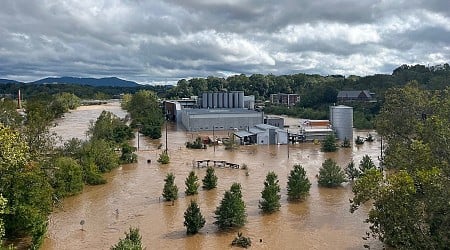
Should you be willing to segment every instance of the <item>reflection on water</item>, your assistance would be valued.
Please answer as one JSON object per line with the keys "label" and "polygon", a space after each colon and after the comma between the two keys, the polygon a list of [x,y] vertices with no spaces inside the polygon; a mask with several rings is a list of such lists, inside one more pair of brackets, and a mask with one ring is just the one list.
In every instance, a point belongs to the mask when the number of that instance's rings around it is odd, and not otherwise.
{"label": "reflection on water", "polygon": [[[334,189],[318,188],[316,176],[323,161],[327,158],[333,158],[343,168],[352,158],[357,164],[366,153],[376,162],[380,146],[378,142],[369,143],[348,149],[342,149],[334,153],[320,153],[320,146],[309,143],[289,145],[289,159],[286,145],[278,145],[264,146],[260,145],[242,146],[234,151],[227,151],[221,146],[204,150],[190,150],[185,148],[184,143],[196,137],[197,133],[187,133],[171,123],[168,127],[168,145],[171,163],[165,166],[157,164],[156,160],[162,149],[157,149],[160,143],[165,144],[164,136],[159,140],[150,140],[140,137],[141,150],[138,154],[138,163],[125,165],[106,175],[108,183],[102,186],[86,187],[82,194],[64,199],[61,208],[56,210],[50,217],[48,236],[43,245],[43,249],[107,249],[118,241],[130,227],[139,227],[144,245],[149,249],[228,249],[237,231],[219,232],[214,224],[214,212],[225,192],[233,182],[241,182],[243,195],[247,208],[248,222],[240,231],[252,238],[254,249],[361,249],[363,244],[369,243],[374,250],[383,246],[377,241],[365,242],[361,238],[368,229],[368,225],[363,223],[368,209],[361,209],[350,215],[348,200],[352,198],[351,186],[347,184],[342,187]],[[206,168],[192,168],[192,161],[205,159],[224,160],[240,164],[245,163],[249,166],[249,176],[242,170],[216,168],[216,173],[219,178],[217,189],[208,191],[200,190],[198,195],[186,197],[184,193],[185,186],[184,182],[190,170],[195,171],[200,180],[205,176]],[[101,106],[83,107],[65,116],[55,130],[66,139],[76,136],[83,139],[90,120],[95,120],[103,109],[107,108],[123,116],[124,112],[115,103]],[[272,170],[278,175],[282,190],[281,208],[279,212],[268,215],[261,214],[258,205],[266,174]],[[292,166],[297,163],[303,165],[312,184],[310,194],[303,202],[293,203],[287,202],[286,188],[287,178]],[[196,199],[206,220],[206,226],[196,236],[186,236],[183,224],[184,219],[183,215],[191,199]],[[179,198],[172,207],[171,202],[163,202],[161,196],[165,177],[168,172],[173,172],[176,177],[175,181],[179,189]],[[85,220],[84,231],[81,231],[80,220]],[[226,132],[216,132],[216,136],[227,136]],[[368,132],[357,132],[358,135],[365,136]],[[147,163],[147,159],[152,159],[152,163]]]}

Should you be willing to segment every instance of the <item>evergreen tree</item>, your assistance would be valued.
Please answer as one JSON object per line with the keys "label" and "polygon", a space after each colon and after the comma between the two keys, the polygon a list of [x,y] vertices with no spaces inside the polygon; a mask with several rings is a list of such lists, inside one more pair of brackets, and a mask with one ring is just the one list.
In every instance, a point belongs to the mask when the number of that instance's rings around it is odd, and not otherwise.
{"label": "evergreen tree", "polygon": [[341,168],[339,167],[335,161],[331,159],[327,159],[322,165],[322,166],[319,171],[319,177],[318,182],[320,186],[331,187],[335,187],[339,186],[342,182],[345,182],[345,175]]}
{"label": "evergreen tree", "polygon": [[288,178],[287,188],[288,194],[288,199],[291,200],[298,200],[302,198],[308,194],[311,186],[311,184],[309,180],[306,175],[306,172],[302,166],[298,164],[296,164],[295,166],[294,164],[294,169],[290,171],[290,174]]}
{"label": "evergreen tree", "polygon": [[334,135],[335,134],[329,134],[322,143],[322,147],[321,148],[323,152],[335,152],[337,149],[336,143],[336,139]]}
{"label": "evergreen tree", "polygon": [[264,190],[261,192],[262,196],[262,200],[259,201],[259,208],[263,210],[263,212],[271,213],[275,211],[279,210],[280,206],[280,187],[278,183],[279,181],[276,174],[273,172],[269,172],[266,177],[266,179],[264,183]]}
{"label": "evergreen tree", "polygon": [[359,167],[359,171],[360,169],[361,174],[363,174],[369,169],[376,168],[376,167],[369,155],[365,155],[360,162]]}
{"label": "evergreen tree", "polygon": [[348,178],[352,180],[352,181],[356,178],[358,178],[361,174],[360,170],[356,168],[356,167],[353,160],[345,167],[344,171]]}
{"label": "evergreen tree", "polygon": [[222,200],[220,204],[217,208],[215,212],[215,220],[214,224],[218,225],[219,229],[225,229],[235,227],[240,227],[244,225],[246,221],[245,203],[242,199],[241,186],[237,183],[233,183],[229,191],[226,191]]}
{"label": "evergreen tree", "polygon": [[208,167],[204,179],[202,180],[203,186],[202,186],[203,188],[208,190],[216,188],[217,184],[217,179],[219,178],[215,175],[215,171],[214,168],[210,167]]}
{"label": "evergreen tree", "polygon": [[173,173],[168,173],[165,179],[164,178],[165,183],[162,196],[163,196],[166,201],[173,201],[177,199],[178,197],[178,188],[175,184],[174,181],[175,177]]}
{"label": "evergreen tree", "polygon": [[185,194],[189,196],[189,195],[193,195],[198,193],[198,189],[199,185],[198,181],[198,177],[196,176],[194,171],[191,171],[186,179],[185,183],[186,187]]}
{"label": "evergreen tree", "polygon": [[112,250],[141,250],[143,249],[142,244],[142,238],[139,233],[139,229],[137,228],[131,228],[130,227],[129,232],[125,232],[126,237],[124,239],[120,239],[118,243],[110,248]]}
{"label": "evergreen tree", "polygon": [[170,162],[170,158],[167,151],[164,150],[160,155],[160,156],[157,161],[162,164],[168,164]]}
{"label": "evergreen tree", "polygon": [[202,214],[198,205],[195,201],[191,200],[189,207],[187,209],[184,214],[184,225],[187,229],[187,234],[196,234],[205,224],[205,220]]}

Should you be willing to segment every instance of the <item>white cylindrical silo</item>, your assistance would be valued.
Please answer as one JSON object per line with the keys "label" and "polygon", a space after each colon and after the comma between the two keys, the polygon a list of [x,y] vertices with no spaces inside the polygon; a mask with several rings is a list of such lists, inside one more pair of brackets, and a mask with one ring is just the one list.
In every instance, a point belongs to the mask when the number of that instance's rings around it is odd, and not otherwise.
{"label": "white cylindrical silo", "polygon": [[234,108],[233,96],[234,94],[233,92],[229,92],[228,95],[228,104],[229,108]]}
{"label": "white cylindrical silo", "polygon": [[207,108],[208,103],[207,94],[205,91],[203,94],[202,92],[202,108]]}
{"label": "white cylindrical silo", "polygon": [[213,95],[213,107],[211,108],[217,108],[218,106],[218,92],[214,92]]}
{"label": "white cylindrical silo", "polygon": [[212,92],[208,92],[208,103],[207,108],[212,108],[213,104],[213,99],[212,101],[213,97]]}
{"label": "white cylindrical silo", "polygon": [[239,97],[238,102],[238,107],[240,108],[244,108],[244,93],[243,91],[239,91],[238,94],[238,99]]}
{"label": "white cylindrical silo", "polygon": [[228,92],[224,92],[226,93],[223,93],[223,108],[229,108],[228,96]]}
{"label": "white cylindrical silo", "polygon": [[237,92],[233,92],[234,106],[233,104],[234,108],[239,108],[239,92],[235,91]]}
{"label": "white cylindrical silo", "polygon": [[351,142],[353,139],[353,108],[348,106],[340,105],[336,106],[331,106],[330,109],[330,120],[334,130],[336,132],[338,139],[342,141],[346,138],[350,140]]}
{"label": "white cylindrical silo", "polygon": [[218,108],[223,108],[223,98],[224,94],[223,92],[219,92],[218,95]]}

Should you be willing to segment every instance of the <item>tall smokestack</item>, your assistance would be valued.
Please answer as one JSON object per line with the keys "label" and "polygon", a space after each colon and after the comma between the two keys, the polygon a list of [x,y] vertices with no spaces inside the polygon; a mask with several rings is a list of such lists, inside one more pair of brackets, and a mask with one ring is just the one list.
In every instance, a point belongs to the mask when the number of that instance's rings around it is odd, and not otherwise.
{"label": "tall smokestack", "polygon": [[21,93],[19,88],[18,93],[18,101],[17,99],[18,103],[18,109],[21,109]]}

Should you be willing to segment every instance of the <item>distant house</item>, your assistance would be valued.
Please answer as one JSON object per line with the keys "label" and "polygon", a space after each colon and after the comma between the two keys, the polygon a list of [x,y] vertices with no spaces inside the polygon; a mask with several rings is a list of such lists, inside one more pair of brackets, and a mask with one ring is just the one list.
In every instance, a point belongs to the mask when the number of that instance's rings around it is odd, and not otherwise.
{"label": "distant house", "polygon": [[293,106],[300,101],[300,98],[298,94],[289,94],[280,93],[276,94],[272,94],[270,95],[270,99],[271,103],[285,105],[290,107]]}
{"label": "distant house", "polygon": [[339,91],[337,97],[337,101],[340,102],[350,102],[354,101],[365,102],[370,102],[375,101],[374,94],[367,90],[354,90],[350,91]]}

